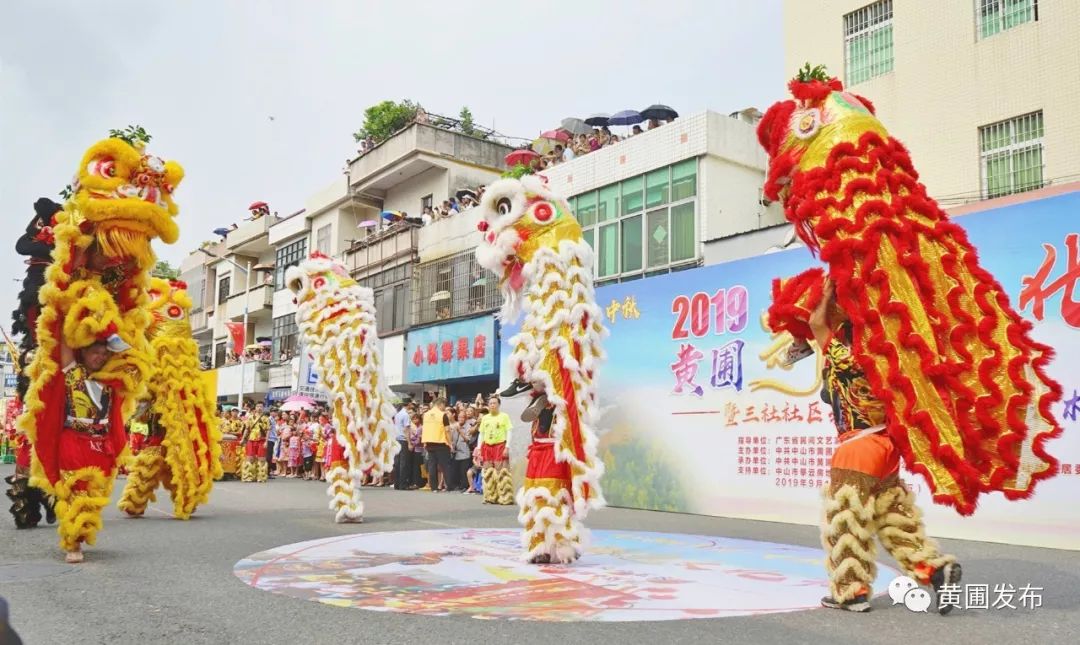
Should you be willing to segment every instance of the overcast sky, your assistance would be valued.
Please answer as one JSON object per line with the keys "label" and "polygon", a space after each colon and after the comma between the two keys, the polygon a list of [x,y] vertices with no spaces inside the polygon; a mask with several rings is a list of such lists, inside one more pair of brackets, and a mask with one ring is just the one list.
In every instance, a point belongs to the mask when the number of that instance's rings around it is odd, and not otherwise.
{"label": "overcast sky", "polygon": [[262,199],[283,216],[303,207],[305,198],[333,181],[356,146],[350,134],[362,125],[364,108],[380,100],[412,98],[431,112],[452,115],[469,105],[477,122],[511,136],[532,137],[565,118],[666,103],[685,115],[709,108],[724,113],[751,106],[765,109],[783,93],[781,1],[698,0],[613,2],[552,0],[525,2],[218,1],[11,0],[0,9],[0,206],[4,223],[0,237],[0,271],[9,276],[0,290],[0,318],[6,328],[24,268],[13,250],[39,196],[53,197],[70,180],[85,149],[112,129],[140,123],[153,137],[149,152],[182,163],[187,175],[176,194],[181,234],[178,244],[158,247],[159,256],[175,263],[219,226],[244,219],[248,203]]}

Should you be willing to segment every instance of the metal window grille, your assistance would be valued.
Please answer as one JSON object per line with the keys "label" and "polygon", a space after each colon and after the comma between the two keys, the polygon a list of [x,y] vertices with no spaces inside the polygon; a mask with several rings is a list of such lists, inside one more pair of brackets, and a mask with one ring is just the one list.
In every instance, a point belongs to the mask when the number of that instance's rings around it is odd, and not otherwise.
{"label": "metal window grille", "polygon": [[222,342],[216,343],[214,350],[214,367],[220,367],[224,365],[226,361],[226,350],[227,342]]}
{"label": "metal window grille", "polygon": [[1044,185],[1043,137],[1044,133],[1043,114],[1041,110],[981,127],[979,133],[983,196],[988,199],[1039,188]]}
{"label": "metal window grille", "polygon": [[892,0],[881,0],[844,15],[845,74],[845,84],[854,85],[887,73],[893,71],[893,36],[892,25],[893,11]]}
{"label": "metal window grille", "polygon": [[1022,24],[1038,21],[1038,0],[977,0],[976,16],[978,32],[981,38],[985,38]]}
{"label": "metal window grille", "polygon": [[294,314],[273,318],[272,337],[272,349],[273,355],[272,360],[277,361],[282,360],[283,353],[288,361],[297,351],[298,328]]}
{"label": "metal window grille", "polygon": [[285,288],[285,276],[286,270],[290,267],[298,265],[306,256],[307,242],[306,237],[277,249],[276,251],[275,274],[275,290],[281,290]]}
{"label": "metal window grille", "polygon": [[474,251],[470,250],[418,266],[412,283],[413,301],[412,315],[414,324],[418,325],[491,311],[498,308],[503,302],[498,287],[498,277],[480,266],[476,261]]}

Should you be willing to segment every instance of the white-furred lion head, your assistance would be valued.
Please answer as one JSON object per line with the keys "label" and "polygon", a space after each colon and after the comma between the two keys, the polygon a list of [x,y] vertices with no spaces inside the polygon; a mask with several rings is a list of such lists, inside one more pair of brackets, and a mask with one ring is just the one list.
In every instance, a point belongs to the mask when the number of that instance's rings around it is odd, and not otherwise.
{"label": "white-furred lion head", "polygon": [[316,252],[297,266],[287,268],[285,278],[287,287],[294,293],[294,300],[298,306],[297,317],[298,324],[311,323],[316,322],[315,318],[326,320],[340,312],[351,310],[362,304],[370,310],[374,300],[371,288],[362,287],[349,275],[344,266],[320,252]]}
{"label": "white-furred lion head", "polygon": [[499,276],[501,289],[508,303],[515,301],[525,285],[524,267],[530,263],[539,247],[547,247],[557,251],[559,242],[565,240],[580,242],[582,238],[580,226],[574,217],[566,200],[550,191],[541,177],[529,175],[519,179],[502,179],[487,188],[478,207],[481,217],[477,226],[483,238],[475,253],[479,263]]}

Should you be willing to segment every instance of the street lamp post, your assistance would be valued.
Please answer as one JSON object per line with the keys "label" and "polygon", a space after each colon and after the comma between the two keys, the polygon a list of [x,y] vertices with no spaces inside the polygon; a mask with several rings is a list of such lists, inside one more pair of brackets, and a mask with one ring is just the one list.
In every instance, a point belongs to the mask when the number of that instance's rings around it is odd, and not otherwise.
{"label": "street lamp post", "polygon": [[[244,308],[243,317],[244,342],[246,345],[249,317],[249,298],[251,283],[251,260],[248,261],[246,268],[241,266],[236,262],[230,259],[216,255],[204,248],[200,248],[199,250],[210,257],[227,262],[232,265],[245,274]],[[240,373],[238,399],[237,407],[243,410],[244,381],[246,364],[244,353],[245,348],[241,348],[240,359]]]}

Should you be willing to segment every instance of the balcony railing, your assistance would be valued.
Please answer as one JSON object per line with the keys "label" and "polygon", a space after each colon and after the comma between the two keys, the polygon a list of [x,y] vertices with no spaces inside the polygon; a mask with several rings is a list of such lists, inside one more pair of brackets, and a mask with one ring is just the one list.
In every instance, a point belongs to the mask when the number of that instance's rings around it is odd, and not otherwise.
{"label": "balcony railing", "polygon": [[246,221],[239,225],[237,229],[229,232],[226,238],[226,246],[229,250],[234,251],[251,242],[258,240],[259,237],[266,235],[276,218],[268,215],[259,218],[255,220]]}
{"label": "balcony railing", "polygon": [[345,264],[354,277],[360,278],[397,264],[403,260],[415,261],[420,235],[419,225],[401,221],[355,242],[346,252]]}
{"label": "balcony railing", "polygon": [[[260,284],[252,287],[246,299],[249,317],[258,313],[271,311],[273,300],[273,285]],[[225,307],[226,318],[230,320],[242,318],[244,312],[245,300],[243,291],[231,295],[227,301]]]}

